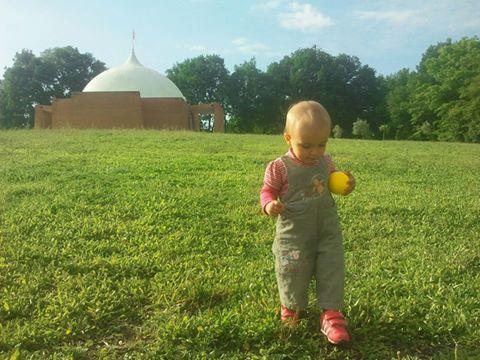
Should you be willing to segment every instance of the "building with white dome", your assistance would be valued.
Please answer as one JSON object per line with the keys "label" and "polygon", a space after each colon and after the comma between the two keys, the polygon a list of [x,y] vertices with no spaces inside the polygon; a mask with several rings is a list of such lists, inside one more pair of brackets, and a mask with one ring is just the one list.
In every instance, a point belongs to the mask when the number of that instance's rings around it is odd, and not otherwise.
{"label": "building with white dome", "polygon": [[224,132],[224,113],[219,103],[189,105],[176,85],[170,80],[156,71],[143,66],[138,60],[133,48],[128,59],[120,66],[109,69],[94,77],[85,87],[82,92],[74,92],[69,99],[54,99],[52,105],[36,105],[35,110],[35,128],[139,128],[200,130],[200,114],[213,114],[215,118],[214,125],[214,132]]}

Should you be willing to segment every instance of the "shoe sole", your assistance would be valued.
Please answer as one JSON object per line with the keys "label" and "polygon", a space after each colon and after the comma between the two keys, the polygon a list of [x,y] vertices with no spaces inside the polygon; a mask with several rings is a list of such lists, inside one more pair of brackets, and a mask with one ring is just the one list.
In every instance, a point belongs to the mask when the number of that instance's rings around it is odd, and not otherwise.
{"label": "shoe sole", "polygon": [[324,334],[328,341],[330,343],[334,345],[339,345],[348,343],[348,341],[342,340],[341,340],[337,342],[332,341],[322,329],[321,332],[323,334]]}

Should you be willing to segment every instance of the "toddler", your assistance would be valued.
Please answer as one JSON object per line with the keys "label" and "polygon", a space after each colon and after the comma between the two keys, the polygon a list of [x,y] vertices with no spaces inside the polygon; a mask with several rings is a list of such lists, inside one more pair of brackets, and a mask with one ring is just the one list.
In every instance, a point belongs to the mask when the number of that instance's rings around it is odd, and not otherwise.
{"label": "toddler", "polygon": [[[349,338],[345,319],[340,311],[343,306],[344,286],[344,259],[341,230],[335,202],[328,188],[328,176],[335,168],[333,161],[325,152],[327,143],[331,130],[331,121],[329,115],[323,106],[313,101],[302,101],[292,106],[287,113],[284,137],[289,146],[289,151],[283,156],[269,163],[266,169],[261,194],[261,203],[264,214],[277,217],[275,238],[272,249],[275,257],[275,269],[281,304],[281,320],[289,326],[294,326],[298,324],[301,312],[307,307],[309,282],[315,276],[317,305],[322,309],[320,320],[321,331],[326,335],[329,342],[336,344],[348,342]],[[349,181],[345,195],[351,193],[355,186],[355,179],[348,171]]]}

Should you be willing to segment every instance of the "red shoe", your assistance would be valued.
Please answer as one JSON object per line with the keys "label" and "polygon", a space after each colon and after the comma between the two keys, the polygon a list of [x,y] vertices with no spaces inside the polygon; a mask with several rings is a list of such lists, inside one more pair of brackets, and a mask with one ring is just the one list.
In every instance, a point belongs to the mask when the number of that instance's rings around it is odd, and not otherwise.
{"label": "red shoe", "polygon": [[346,330],[347,323],[340,311],[332,310],[325,310],[320,317],[321,332],[325,335],[330,343],[335,344],[339,344],[349,342],[350,338],[347,329]]}
{"label": "red shoe", "polygon": [[299,313],[293,310],[287,308],[283,305],[281,305],[281,319],[284,324],[290,327],[294,327],[298,325],[299,323]]}

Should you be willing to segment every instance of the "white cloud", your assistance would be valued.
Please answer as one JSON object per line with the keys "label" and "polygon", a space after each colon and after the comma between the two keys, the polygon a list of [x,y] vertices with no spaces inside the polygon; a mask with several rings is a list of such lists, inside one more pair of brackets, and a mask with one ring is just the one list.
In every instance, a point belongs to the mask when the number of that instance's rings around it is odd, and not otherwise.
{"label": "white cloud", "polygon": [[[435,32],[442,32],[446,29],[449,34],[461,33],[463,31],[474,31],[480,29],[480,7],[477,0],[460,0],[456,1],[448,0],[430,0],[420,1],[416,0],[390,1],[385,1],[371,2],[369,5],[370,8],[363,11],[357,11],[354,13],[357,19],[367,20],[371,23],[387,23],[396,26],[404,26],[411,30],[417,31],[417,27],[422,26],[426,31]],[[396,28],[391,31],[398,31]]]}
{"label": "white cloud", "polygon": [[259,42],[253,42],[244,37],[240,37],[233,40],[232,43],[235,47],[235,50],[239,52],[253,54],[262,53],[267,51],[268,47],[265,45]]}
{"label": "white cloud", "polygon": [[445,27],[451,32],[457,32],[462,30],[469,31],[474,31],[478,35],[480,28],[480,7],[477,0],[464,0],[455,2],[446,0],[437,0],[436,4],[430,4],[424,8],[422,12],[425,17],[428,17],[431,24],[437,26]]}
{"label": "white cloud", "polygon": [[289,4],[290,13],[280,13],[278,16],[281,26],[288,29],[295,29],[305,31],[314,31],[326,27],[331,26],[334,24],[333,20],[316,9],[310,4],[303,4],[296,2]]}
{"label": "white cloud", "polygon": [[408,23],[417,23],[420,19],[418,11],[406,10],[399,10],[397,11],[357,11],[356,13],[360,19],[372,20],[385,21],[397,25]]}

